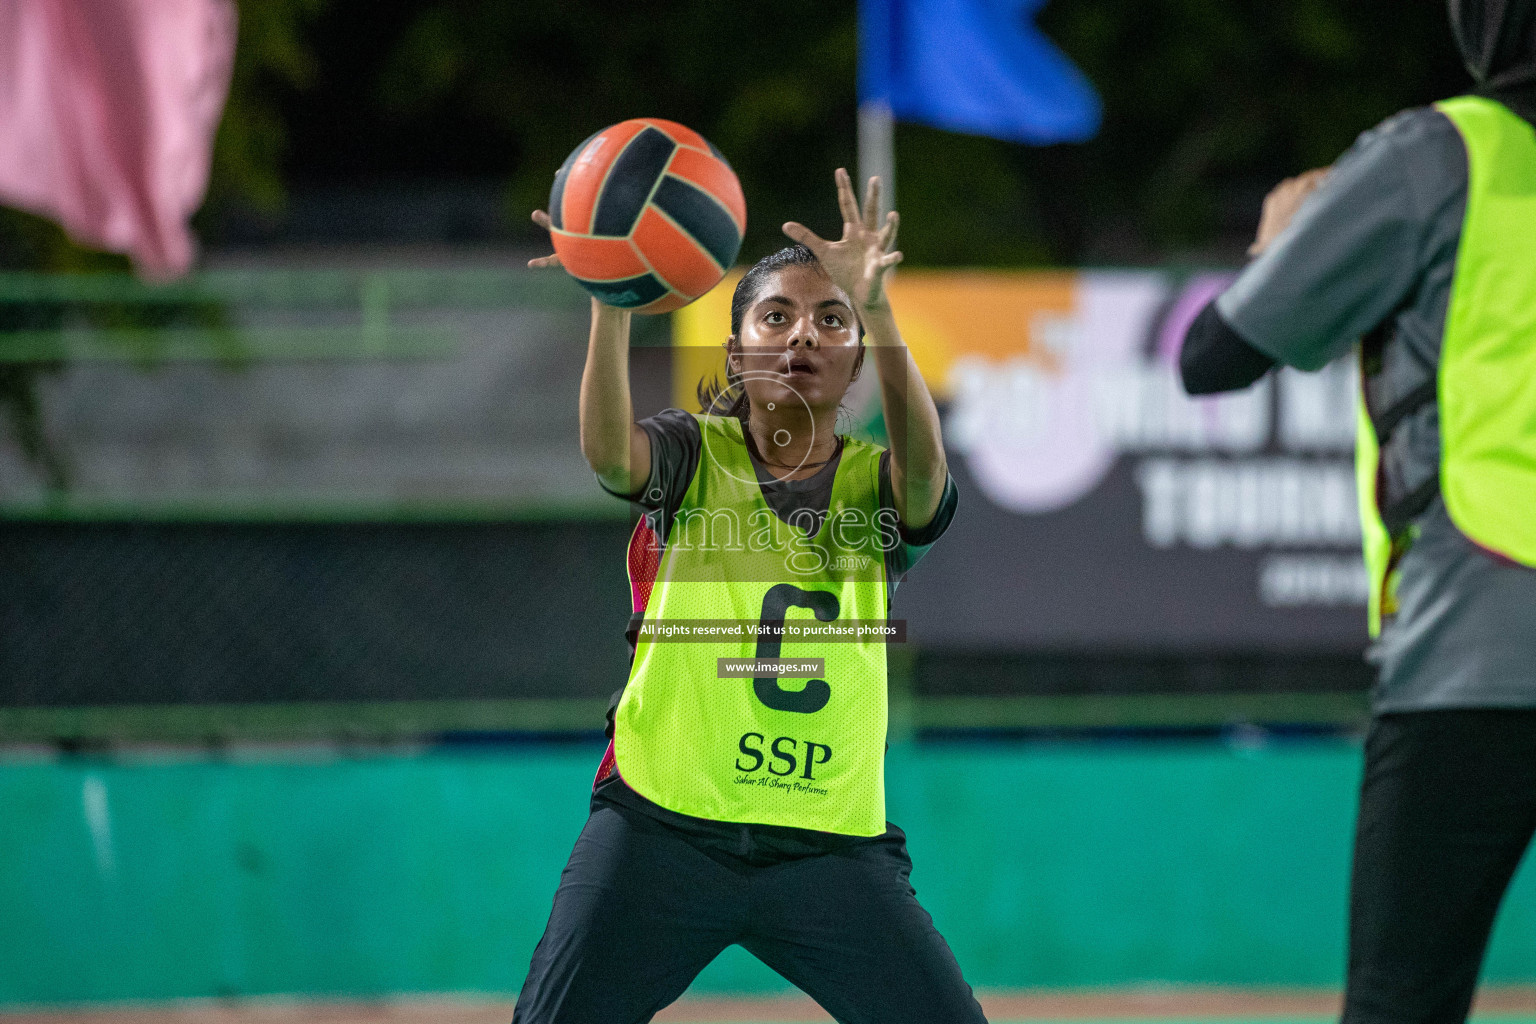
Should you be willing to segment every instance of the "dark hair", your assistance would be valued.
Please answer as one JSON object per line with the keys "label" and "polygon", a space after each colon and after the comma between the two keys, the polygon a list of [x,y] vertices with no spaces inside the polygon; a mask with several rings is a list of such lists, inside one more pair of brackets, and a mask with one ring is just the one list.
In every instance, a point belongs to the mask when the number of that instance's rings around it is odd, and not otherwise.
{"label": "dark hair", "polygon": [[[809,266],[821,271],[820,261],[810,249],[802,244],[797,243],[781,249],[759,260],[739,280],[733,292],[730,310],[730,328],[732,337],[739,337],[742,322],[747,311],[757,299],[764,279],[770,275],[790,266]],[[746,390],[741,385],[739,374],[731,370],[728,363],[725,384],[721,385],[718,376],[699,380],[696,391],[702,412],[735,416],[745,423],[751,413]],[[858,328],[861,341],[864,333],[861,321]],[[727,397],[734,388],[734,397]],[[724,402],[724,408],[716,408]]]}

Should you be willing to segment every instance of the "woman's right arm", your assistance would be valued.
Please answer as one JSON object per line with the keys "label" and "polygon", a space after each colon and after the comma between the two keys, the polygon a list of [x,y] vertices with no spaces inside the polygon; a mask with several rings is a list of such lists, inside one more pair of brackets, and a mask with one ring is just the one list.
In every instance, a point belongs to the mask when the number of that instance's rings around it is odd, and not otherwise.
{"label": "woman's right arm", "polygon": [[644,486],[650,474],[651,453],[649,435],[634,421],[628,371],[629,328],[632,313],[602,303],[591,299],[592,319],[588,351],[580,391],[580,444],[584,456],[605,487],[619,494],[633,494]]}
{"label": "woman's right arm", "polygon": [[[580,394],[579,425],[581,452],[604,486],[615,493],[631,495],[643,487],[650,475],[651,455],[649,436],[634,420],[628,372],[630,312],[591,299],[591,329]],[[561,264],[558,254],[528,260],[530,268],[559,268]],[[534,222],[548,231],[552,227],[547,212],[538,209],[531,214]]]}

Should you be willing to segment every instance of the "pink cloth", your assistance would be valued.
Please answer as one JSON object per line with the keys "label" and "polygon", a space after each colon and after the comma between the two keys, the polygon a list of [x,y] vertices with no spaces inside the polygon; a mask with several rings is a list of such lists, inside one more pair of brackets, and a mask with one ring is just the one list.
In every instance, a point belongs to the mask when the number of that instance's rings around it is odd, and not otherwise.
{"label": "pink cloth", "polygon": [[58,221],[78,243],[129,255],[145,277],[168,278],[188,271],[197,247],[187,222],[206,192],[214,135],[228,90],[234,57],[236,13],[232,0],[0,0],[0,201]]}

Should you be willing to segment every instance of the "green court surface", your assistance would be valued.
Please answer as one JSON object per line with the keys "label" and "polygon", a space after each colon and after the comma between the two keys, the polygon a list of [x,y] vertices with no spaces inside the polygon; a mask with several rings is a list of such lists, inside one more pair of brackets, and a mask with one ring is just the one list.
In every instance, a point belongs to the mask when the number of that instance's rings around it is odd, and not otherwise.
{"label": "green court surface", "polygon": [[[1194,1016],[1117,1016],[1103,1017],[988,1017],[989,1024],[1334,1024],[1339,1018],[1335,1015]],[[1536,1010],[1524,1013],[1478,1013],[1469,1018],[1470,1024],[1536,1024]],[[812,1020],[831,1022],[831,1017],[814,1018],[802,1016],[758,1019],[750,1021],[733,1018],[724,1018],[708,1022],[701,1020],[696,1024],[803,1024]]]}
{"label": "green court surface", "polygon": [[[978,995],[991,1024],[1332,1024],[1337,1018],[1338,992],[1330,989],[1262,989],[1153,986],[1149,988],[1082,990],[989,990]],[[505,994],[491,999],[446,995],[399,1000],[328,1001],[289,997],[247,1000],[196,1000],[0,1010],[0,1024],[469,1024],[503,1024],[512,1017],[514,998]],[[832,1018],[800,993],[772,997],[745,995],[688,996],[660,1011],[656,1024],[830,1024]],[[1475,1024],[1536,1024],[1536,989],[1522,986],[1483,988],[1471,1020]]]}
{"label": "green court surface", "polygon": [[[1318,1014],[1297,1015],[1282,1014],[1278,1015],[1206,1016],[1119,1015],[1086,1017],[1072,1016],[1046,1018],[1031,1016],[1002,1017],[988,1016],[989,1024],[1336,1024],[1338,1015]],[[1528,1012],[1498,1012],[1476,1013],[1469,1018],[1470,1024],[1536,1024],[1536,1007]],[[832,1018],[797,1015],[788,1017],[766,1018],[749,1021],[736,1018],[720,1018],[714,1021],[699,1020],[696,1024],[803,1024],[812,1020],[832,1022]]]}
{"label": "green court surface", "polygon": [[[1226,1024],[1332,1024],[1338,1019],[1333,1016],[1244,1016],[1240,1017],[1121,1017],[1099,1018],[1061,1018],[1046,1020],[1036,1018],[990,1019],[990,1024],[1144,1024]],[[1469,1019],[1474,1024],[1536,1024],[1536,1011],[1525,1014],[1479,1014]],[[779,1024],[766,1021],[761,1024]]]}
{"label": "green court surface", "polygon": [[[222,1024],[312,1020],[313,1000],[450,999],[449,992],[502,1002],[521,985],[570,847],[583,823],[600,745],[563,744],[493,751],[282,749],[0,758],[0,1009],[96,1008],[114,1024],[131,1024],[118,1007],[213,999],[214,1016],[166,1018]],[[1248,746],[1213,743],[897,743],[887,757],[889,816],[906,830],[917,891],[995,1020],[1328,1019],[1343,975],[1350,835],[1361,754],[1347,741],[1307,741]],[[705,969],[683,1005],[658,1021],[792,1021],[789,985],[736,946]],[[1536,859],[1528,858],[1505,900],[1483,968],[1486,985],[1519,996],[1481,1009],[1536,1023]],[[291,1000],[301,1008],[288,1017],[227,1012],[251,999]],[[505,1024],[508,1015],[434,1015],[432,1024]],[[370,1018],[351,1008],[339,1019],[407,1024],[399,1014]]]}

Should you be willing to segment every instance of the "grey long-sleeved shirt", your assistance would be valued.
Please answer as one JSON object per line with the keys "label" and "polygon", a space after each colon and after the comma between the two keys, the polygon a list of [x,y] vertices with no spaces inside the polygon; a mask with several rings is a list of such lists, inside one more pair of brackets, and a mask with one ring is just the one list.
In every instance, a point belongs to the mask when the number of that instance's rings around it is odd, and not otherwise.
{"label": "grey long-sleeved shirt", "polygon": [[[1435,377],[1466,204],[1468,182],[1466,149],[1454,124],[1432,107],[1402,111],[1360,137],[1283,232],[1215,302],[1222,321],[1254,349],[1288,365],[1314,370],[1349,351],[1360,337],[1390,318],[1393,330],[1382,354],[1387,392],[1402,395]],[[1508,563],[1475,546],[1455,526],[1438,496],[1415,520],[1419,535],[1400,563],[1397,614],[1387,618],[1369,656],[1380,672],[1374,703],[1377,713],[1472,707],[1536,708],[1536,570]],[[1404,460],[1393,468],[1410,486],[1438,472],[1440,444],[1437,406],[1430,401],[1396,428],[1410,432]]]}

